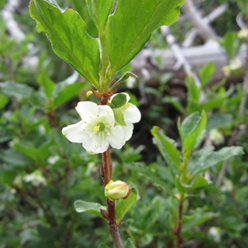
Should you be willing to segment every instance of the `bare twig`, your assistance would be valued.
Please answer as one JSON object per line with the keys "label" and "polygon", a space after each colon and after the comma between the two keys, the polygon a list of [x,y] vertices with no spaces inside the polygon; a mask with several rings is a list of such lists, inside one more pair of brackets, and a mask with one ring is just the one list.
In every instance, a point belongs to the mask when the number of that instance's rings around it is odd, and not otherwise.
{"label": "bare twig", "polygon": [[[213,21],[220,16],[227,10],[228,6],[228,4],[226,3],[219,6],[215,9],[208,15],[203,18],[203,22],[207,24],[211,23]],[[196,28],[193,28],[192,30],[188,32],[184,41],[182,45],[184,47],[189,47],[193,45],[194,40],[197,35],[198,31]]]}
{"label": "bare twig", "polygon": [[204,22],[203,18],[202,18],[197,10],[194,5],[193,1],[191,0],[186,0],[182,8],[187,17],[196,28],[198,31],[198,32],[205,42],[206,40],[212,39],[216,37],[216,34],[209,24],[206,22]]}

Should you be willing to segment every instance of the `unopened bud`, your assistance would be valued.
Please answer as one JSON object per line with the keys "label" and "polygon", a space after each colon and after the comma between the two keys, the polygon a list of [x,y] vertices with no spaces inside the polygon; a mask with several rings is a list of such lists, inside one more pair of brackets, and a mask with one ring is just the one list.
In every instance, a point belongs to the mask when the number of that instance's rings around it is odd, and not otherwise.
{"label": "unopened bud", "polygon": [[88,91],[86,94],[87,98],[88,97],[94,93],[92,91]]}
{"label": "unopened bud", "polygon": [[128,184],[124,182],[119,180],[115,182],[114,183],[112,179],[105,187],[105,196],[109,198],[112,201],[125,198],[128,194],[129,192],[129,188]]}

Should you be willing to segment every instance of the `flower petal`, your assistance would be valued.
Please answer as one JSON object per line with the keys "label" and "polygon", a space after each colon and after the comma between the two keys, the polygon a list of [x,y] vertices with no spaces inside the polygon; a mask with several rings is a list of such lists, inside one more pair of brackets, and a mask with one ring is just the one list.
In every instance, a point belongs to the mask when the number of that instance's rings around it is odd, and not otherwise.
{"label": "flower petal", "polygon": [[83,142],[83,146],[87,151],[87,152],[91,154],[98,153],[102,153],[106,151],[108,149],[109,145],[108,141],[106,139],[106,135],[108,135],[104,132],[99,132],[87,140]]}
{"label": "flower petal", "polygon": [[134,105],[130,103],[129,102],[130,106],[128,108],[123,110],[123,112],[124,118],[126,122],[136,123],[140,121],[141,117],[141,114],[138,108]]}
{"label": "flower petal", "polygon": [[105,122],[109,123],[111,127],[112,126],[113,126],[115,122],[114,114],[112,109],[110,109],[112,108],[106,105],[102,106],[103,105],[99,106],[98,107],[98,114],[100,117],[105,116],[106,118],[105,117]]}
{"label": "flower petal", "polygon": [[130,139],[132,137],[133,131],[133,127],[134,127],[132,123],[128,122],[126,122],[126,126],[121,126],[124,132],[125,138],[126,141]]}
{"label": "flower petal", "polygon": [[83,101],[79,102],[75,108],[78,113],[80,116],[82,120],[89,120],[87,119],[92,118],[93,115],[98,113],[98,105],[95,103],[87,101],[83,102],[81,102]]}
{"label": "flower petal", "polygon": [[68,140],[75,143],[83,143],[83,141],[88,139],[89,137],[89,136],[84,130],[85,126],[83,122],[84,121],[81,121],[77,123],[63,128],[62,130],[62,134],[65,135]]}
{"label": "flower petal", "polygon": [[118,125],[116,126],[111,129],[111,133],[110,134],[107,138],[108,141],[110,145],[114,148],[119,149],[124,145],[126,140],[125,137],[124,130],[123,132],[122,126]]}

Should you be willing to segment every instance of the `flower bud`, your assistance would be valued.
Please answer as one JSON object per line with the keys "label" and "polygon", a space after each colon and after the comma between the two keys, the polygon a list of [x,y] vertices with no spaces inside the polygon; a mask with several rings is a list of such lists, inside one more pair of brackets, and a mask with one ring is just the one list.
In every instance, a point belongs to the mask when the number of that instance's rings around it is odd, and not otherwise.
{"label": "flower bud", "polygon": [[129,188],[128,184],[124,182],[119,180],[115,182],[114,183],[112,179],[105,187],[105,196],[109,198],[112,201],[125,198],[128,194],[129,192]]}

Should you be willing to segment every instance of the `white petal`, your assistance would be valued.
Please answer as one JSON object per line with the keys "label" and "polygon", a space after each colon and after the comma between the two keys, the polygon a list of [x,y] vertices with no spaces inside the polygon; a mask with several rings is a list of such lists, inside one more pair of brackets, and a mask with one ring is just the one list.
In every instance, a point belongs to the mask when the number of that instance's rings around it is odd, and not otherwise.
{"label": "white petal", "polygon": [[109,143],[113,148],[120,149],[125,143],[125,136],[124,132],[122,128],[122,126],[118,125],[116,126],[111,129],[111,133],[110,134],[107,138],[107,139]]}
{"label": "white petal", "polygon": [[123,110],[122,112],[124,116],[125,121],[128,122],[135,123],[139,122],[141,118],[141,114],[138,108],[134,105],[130,103],[129,102],[130,106],[128,108]]}
{"label": "white petal", "polygon": [[126,141],[130,139],[132,137],[133,131],[133,124],[129,122],[126,122],[126,126],[121,126],[124,132],[125,138]]}
{"label": "white petal", "polygon": [[88,139],[89,137],[89,135],[84,131],[85,127],[83,121],[81,121],[77,123],[63,128],[62,130],[62,134],[65,135],[68,140],[75,143],[83,143],[83,141]]}
{"label": "white petal", "polygon": [[80,116],[82,120],[88,120],[88,118],[90,118],[95,114],[97,114],[98,110],[98,105],[95,103],[87,101],[83,102],[79,102],[76,107],[76,110]]}
{"label": "white petal", "polygon": [[99,106],[98,107],[98,114],[100,117],[105,116],[106,118],[105,117],[105,122],[109,123],[111,127],[112,126],[113,126],[115,122],[114,114],[112,109],[110,109],[112,108],[106,105],[102,106],[103,105]]}
{"label": "white petal", "polygon": [[99,132],[87,140],[83,143],[83,147],[91,154],[98,153],[102,153],[106,151],[108,149],[109,145],[108,141],[106,139],[106,133],[103,132]]}

